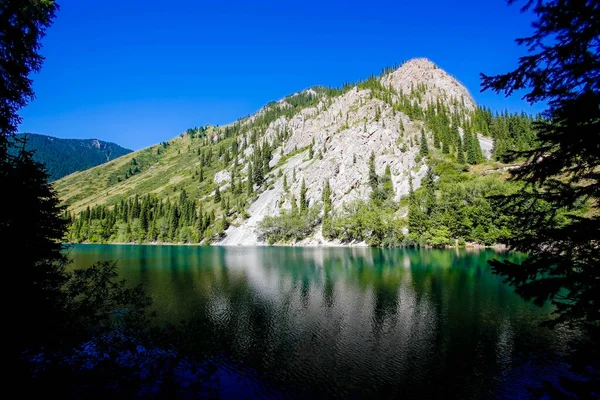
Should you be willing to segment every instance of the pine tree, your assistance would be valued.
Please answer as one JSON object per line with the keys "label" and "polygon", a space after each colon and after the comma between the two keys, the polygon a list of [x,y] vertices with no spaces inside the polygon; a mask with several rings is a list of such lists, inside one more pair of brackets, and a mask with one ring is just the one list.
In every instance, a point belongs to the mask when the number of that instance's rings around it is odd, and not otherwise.
{"label": "pine tree", "polygon": [[412,176],[409,175],[409,199],[408,222],[409,235],[414,242],[420,242],[421,236],[425,229],[425,218],[424,214],[421,209],[415,192],[413,186]]}
{"label": "pine tree", "polygon": [[235,194],[236,186],[235,182],[236,172],[235,168],[233,168],[231,172],[230,187],[231,192]]}
{"label": "pine tree", "polygon": [[247,183],[247,195],[249,198],[252,197],[254,188],[253,187],[253,182],[250,176],[249,174],[249,176],[246,183]]}
{"label": "pine tree", "polygon": [[436,191],[435,176],[432,168],[429,167],[426,175],[424,181],[425,192],[426,194],[424,203],[426,215],[431,218],[434,213],[436,209],[436,203],[437,203],[435,191]]}
{"label": "pine tree", "polygon": [[214,203],[216,204],[221,202],[222,197],[220,191],[219,186],[217,185],[215,190],[214,199]]}
{"label": "pine tree", "polygon": [[297,215],[298,213],[298,209],[297,202],[296,198],[294,194],[292,194],[290,202],[291,202],[291,214],[293,215]]}
{"label": "pine tree", "polygon": [[393,195],[394,191],[391,173],[391,169],[389,165],[386,165],[385,171],[382,180],[381,184],[383,192],[385,193],[386,199],[390,198]]}
{"label": "pine tree", "polygon": [[369,183],[373,192],[374,191],[378,188],[378,177],[376,172],[375,161],[375,155],[372,151],[369,160]]}
{"label": "pine tree", "polygon": [[424,129],[421,129],[421,135],[420,142],[421,140],[420,147],[420,151],[419,153],[421,157],[426,157],[429,155],[429,151],[425,134]]}
{"label": "pine tree", "polygon": [[308,201],[306,196],[307,192],[306,183],[305,185],[305,180],[303,179],[301,184],[300,195],[300,212],[301,214],[305,214],[308,208]]}
{"label": "pine tree", "polygon": [[598,49],[598,1],[548,1],[527,2],[525,9],[533,10],[536,17],[532,24],[534,31],[530,37],[516,40],[520,44],[526,44],[529,54],[520,58],[516,70],[497,76],[482,75],[482,88],[511,95],[515,90],[528,90],[523,99],[530,103],[542,103],[546,108],[543,118],[535,123],[539,141],[532,149],[518,152],[514,155],[526,160],[520,167],[511,170],[512,179],[521,182],[522,189],[495,202],[495,206],[505,209],[514,221],[514,232],[508,243],[511,249],[528,254],[527,258],[520,262],[494,260],[492,266],[493,270],[516,288],[516,293],[540,306],[549,301],[553,307],[552,320],[545,322],[546,327],[565,325],[577,331],[579,337],[570,343],[575,351],[570,361],[579,371],[588,370],[592,376],[585,382],[564,378],[559,381],[568,390],[556,394],[576,398],[593,398],[598,394],[600,347],[600,283],[599,275],[600,251],[598,236],[600,229],[600,157],[600,87],[598,77],[600,73],[600,53]]}
{"label": "pine tree", "polygon": [[286,193],[288,190],[287,173],[283,175],[283,189]]}
{"label": "pine tree", "polygon": [[465,163],[464,151],[463,146],[462,140],[459,138],[457,149],[457,162],[461,163]]}
{"label": "pine tree", "polygon": [[449,147],[448,140],[444,140],[443,142],[442,140],[442,153],[445,154],[449,154],[450,152]]}
{"label": "pine tree", "polygon": [[474,149],[475,159],[479,162],[483,161],[484,158],[479,139],[478,138],[477,133],[473,133],[473,147]]}
{"label": "pine tree", "polygon": [[332,208],[331,194],[331,190],[329,182],[327,179],[323,189],[322,200],[324,204],[324,214],[327,215],[329,214]]}

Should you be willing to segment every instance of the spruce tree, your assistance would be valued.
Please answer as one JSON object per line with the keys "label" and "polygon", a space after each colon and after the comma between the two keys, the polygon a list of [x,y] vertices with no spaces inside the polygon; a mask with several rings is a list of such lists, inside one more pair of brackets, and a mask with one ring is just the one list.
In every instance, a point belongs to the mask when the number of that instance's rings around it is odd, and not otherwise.
{"label": "spruce tree", "polygon": [[505,209],[514,220],[514,232],[508,243],[510,248],[528,255],[524,262],[492,261],[493,272],[503,276],[523,298],[542,306],[547,300],[556,308],[546,326],[564,325],[577,329],[578,335],[569,342],[576,351],[571,362],[582,371],[586,368],[591,375],[585,382],[562,380],[570,393],[576,394],[578,398],[593,398],[597,393],[600,371],[597,367],[600,356],[600,283],[599,275],[600,257],[599,233],[600,229],[600,116],[600,53],[598,49],[598,16],[600,8],[598,1],[570,1],[548,0],[528,3],[524,8],[532,10],[536,17],[532,25],[534,30],[530,37],[518,39],[517,43],[526,45],[530,54],[520,58],[516,70],[497,76],[482,75],[482,87],[509,95],[520,89],[529,90],[523,98],[530,103],[542,103],[546,108],[543,118],[533,124],[538,133],[538,143],[531,149],[516,152],[512,155],[526,160],[522,165],[510,171],[512,179],[522,184],[522,189],[515,194],[496,199],[495,206]]}
{"label": "spruce tree", "polygon": [[331,190],[329,182],[327,179],[323,189],[322,200],[324,204],[324,214],[327,215],[329,214],[332,208],[331,194]]}
{"label": "spruce tree", "polygon": [[217,185],[215,190],[214,199],[214,203],[216,204],[221,202],[222,197],[220,192],[219,185]]}
{"label": "spruce tree", "polygon": [[467,157],[466,159],[468,163],[473,165],[478,163],[477,151],[476,151],[473,137],[469,131],[465,131],[464,133],[465,143],[465,149]]}
{"label": "spruce tree", "polygon": [[376,172],[375,161],[375,156],[374,152],[371,152],[368,165],[369,169],[369,183],[371,187],[372,191],[373,191],[377,190],[378,186],[378,177]]}
{"label": "spruce tree", "polygon": [[460,163],[464,163],[465,161],[463,145],[462,140],[459,138],[457,149],[457,161]]}
{"label": "spruce tree", "polygon": [[449,140],[446,140],[442,141],[442,153],[445,154],[449,154],[450,152],[448,141]]}
{"label": "spruce tree", "polygon": [[236,186],[235,182],[236,183],[235,179],[236,175],[236,171],[234,167],[231,172],[230,187],[231,192],[235,194]]}
{"label": "spruce tree", "polygon": [[381,184],[383,192],[385,193],[386,199],[388,199],[393,195],[394,191],[391,173],[391,169],[389,165],[386,165],[385,171],[382,180]]}
{"label": "spruce tree", "polygon": [[425,134],[424,129],[421,129],[421,135],[420,142],[421,140],[420,146],[420,150],[419,155],[422,157],[426,157],[429,155],[429,151]]}
{"label": "spruce tree", "polygon": [[421,209],[416,193],[414,191],[413,185],[412,176],[409,175],[409,198],[408,221],[408,228],[410,237],[413,241],[417,243],[421,241],[421,236],[425,229],[425,218],[424,214]]}
{"label": "spruce tree", "polygon": [[254,188],[253,187],[253,182],[250,176],[249,176],[246,183],[247,183],[247,195],[249,198],[252,197]]}
{"label": "spruce tree", "polygon": [[307,192],[307,190],[304,178],[303,179],[301,184],[300,195],[300,212],[301,214],[305,214],[308,208],[308,201],[306,196]]}
{"label": "spruce tree", "polygon": [[290,202],[291,202],[291,214],[294,215],[298,215],[298,207],[296,198],[294,194],[292,194]]}

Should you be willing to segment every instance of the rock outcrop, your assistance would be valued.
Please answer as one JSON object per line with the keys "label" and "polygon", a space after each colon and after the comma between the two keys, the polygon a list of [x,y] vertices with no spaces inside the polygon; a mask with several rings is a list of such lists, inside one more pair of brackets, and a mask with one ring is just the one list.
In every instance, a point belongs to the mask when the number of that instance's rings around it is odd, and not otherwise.
{"label": "rock outcrop", "polygon": [[[400,99],[395,94],[391,104],[372,95],[372,90],[355,87],[343,94],[332,98],[324,96],[316,106],[303,109],[291,118],[281,117],[271,123],[264,133],[264,138],[271,141],[282,131],[291,132],[283,144],[273,152],[275,156],[271,162],[272,169],[268,189],[261,193],[250,207],[248,219],[236,221],[226,232],[225,237],[217,244],[224,245],[260,245],[257,225],[265,216],[278,214],[280,209],[290,209],[290,193],[299,199],[301,183],[305,181],[309,203],[314,204],[321,201],[323,188],[328,180],[331,188],[333,208],[338,209],[345,203],[355,200],[367,200],[371,191],[368,181],[369,170],[368,165],[370,154],[374,153],[377,174],[383,174],[386,166],[390,167],[396,201],[409,193],[410,178],[415,188],[419,187],[427,169],[425,162],[418,157],[420,135],[425,123],[410,118],[404,113],[395,110],[392,104]],[[454,78],[427,59],[416,59],[405,63],[400,68],[379,78],[382,86],[401,94],[415,93],[414,100],[422,107],[441,100],[454,112],[471,113],[475,108],[475,104],[467,89]],[[309,159],[309,149],[301,152],[280,163],[281,157],[312,145],[313,157]],[[485,151],[491,144],[487,138],[479,137]],[[256,115],[249,118],[245,123],[250,123],[268,108],[263,108]],[[286,193],[283,186],[283,175],[286,175],[289,188]],[[254,149],[247,147],[245,156],[250,156]],[[311,240],[324,244],[322,237]],[[302,244],[311,244],[310,238]],[[313,90],[312,95],[319,94]]]}

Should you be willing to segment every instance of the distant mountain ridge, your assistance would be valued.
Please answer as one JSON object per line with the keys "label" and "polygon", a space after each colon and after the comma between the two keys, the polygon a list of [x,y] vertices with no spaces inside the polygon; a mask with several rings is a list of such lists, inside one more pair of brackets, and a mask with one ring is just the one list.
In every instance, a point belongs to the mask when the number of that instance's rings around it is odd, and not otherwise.
{"label": "distant mountain ridge", "polygon": [[16,135],[20,139],[27,138],[26,149],[34,151],[34,160],[45,164],[51,181],[57,180],[72,173],[82,171],[115,159],[121,156],[132,152],[132,150],[124,148],[112,142],[107,142],[96,139],[68,139],[58,138],[46,135],[26,133]]}

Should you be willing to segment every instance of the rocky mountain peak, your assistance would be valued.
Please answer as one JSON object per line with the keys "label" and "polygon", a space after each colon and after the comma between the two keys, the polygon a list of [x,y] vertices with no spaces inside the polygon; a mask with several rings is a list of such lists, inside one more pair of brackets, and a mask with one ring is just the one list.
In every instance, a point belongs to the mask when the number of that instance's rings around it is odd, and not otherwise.
{"label": "rocky mountain peak", "polygon": [[[263,219],[288,213],[303,199],[304,208],[314,207],[323,213],[323,195],[327,185],[332,213],[342,216],[351,205],[367,201],[380,189],[372,185],[372,175],[385,178],[388,186],[384,195],[389,201],[398,202],[409,193],[411,187],[418,188],[428,169],[428,158],[420,153],[423,138],[433,152],[435,142],[432,122],[425,119],[432,113],[444,115],[435,121],[448,125],[457,123],[450,120],[469,121],[476,107],[467,89],[452,76],[426,58],[416,58],[378,77],[372,76],[358,83],[337,88],[317,86],[303,90],[269,103],[252,115],[220,128],[193,129],[168,142],[107,165],[106,181],[98,184],[103,189],[94,191],[95,195],[77,197],[83,190],[75,184],[77,176],[60,183],[72,196],[70,207],[82,209],[91,203],[102,204],[150,191],[166,199],[185,189],[187,195],[194,197],[218,216],[228,207],[218,200],[216,186],[238,210],[228,216],[229,226],[219,238],[222,245],[256,245],[264,242],[260,229]],[[325,243],[319,227],[302,244]],[[97,182],[97,179],[82,179],[86,182]],[[398,217],[407,211],[399,208]]]}
{"label": "rocky mountain peak", "polygon": [[469,111],[475,110],[475,104],[468,90],[455,78],[439,67],[427,58],[417,58],[406,62],[397,69],[381,78],[382,84],[389,87],[393,87],[396,91],[407,94],[415,91],[421,93],[421,106],[425,107],[429,103],[435,103],[437,99],[441,99],[445,102],[451,104],[455,102]]}

